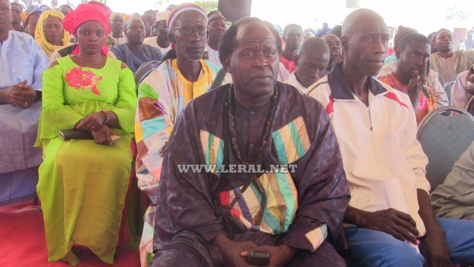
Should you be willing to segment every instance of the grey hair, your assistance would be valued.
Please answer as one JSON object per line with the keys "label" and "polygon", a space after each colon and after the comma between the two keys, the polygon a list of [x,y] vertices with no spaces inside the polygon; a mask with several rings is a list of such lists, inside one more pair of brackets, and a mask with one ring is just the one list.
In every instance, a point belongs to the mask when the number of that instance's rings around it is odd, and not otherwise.
{"label": "grey hair", "polygon": [[113,22],[114,17],[116,17],[118,15],[122,16],[122,17],[125,21],[125,17],[123,13],[116,12],[116,13],[111,14],[111,16],[109,18],[109,23],[112,24]]}
{"label": "grey hair", "polygon": [[142,19],[139,17],[133,17],[129,19],[125,22],[125,31],[127,31],[132,22],[138,20],[142,21],[143,25],[144,23],[143,19]]}

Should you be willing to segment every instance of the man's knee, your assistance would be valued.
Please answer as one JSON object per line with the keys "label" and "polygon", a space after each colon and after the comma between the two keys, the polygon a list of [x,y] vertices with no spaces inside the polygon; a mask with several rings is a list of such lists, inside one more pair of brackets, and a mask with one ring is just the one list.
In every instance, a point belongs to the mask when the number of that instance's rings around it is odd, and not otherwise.
{"label": "man's knee", "polygon": [[424,259],[422,255],[417,252],[417,250],[410,245],[403,242],[399,242],[395,244],[386,245],[382,247],[376,251],[367,251],[365,255],[360,255],[355,256],[352,251],[351,263],[355,266],[406,266],[421,267],[424,263]]}
{"label": "man's knee", "polygon": [[418,253],[417,249],[406,242],[401,241],[388,234],[383,232],[360,228],[346,228],[346,234],[348,238],[348,242],[350,255],[350,261],[352,265],[357,266],[423,266],[424,260],[423,256]]}
{"label": "man's knee", "polygon": [[474,227],[474,220],[467,220],[447,218],[438,218],[439,223],[445,232],[445,240],[450,252],[452,263],[465,265],[473,263],[474,259],[474,233],[471,231]]}
{"label": "man's knee", "polygon": [[380,251],[380,265],[376,266],[411,266],[415,267],[417,266],[421,267],[424,263],[424,257],[412,246],[405,242],[400,241],[391,245],[391,246],[384,250]]}
{"label": "man's knee", "polygon": [[342,267],[347,266],[345,261],[337,252],[333,245],[326,241],[321,244],[321,246],[313,252],[305,251],[299,251],[296,255],[294,259],[287,265],[288,267],[299,266],[327,266]]}
{"label": "man's knee", "polygon": [[151,264],[152,267],[187,266],[191,263],[195,266],[200,266],[205,267],[213,265],[213,261],[212,256],[209,250],[207,242],[194,233],[184,231],[174,236],[172,239],[157,250]]}

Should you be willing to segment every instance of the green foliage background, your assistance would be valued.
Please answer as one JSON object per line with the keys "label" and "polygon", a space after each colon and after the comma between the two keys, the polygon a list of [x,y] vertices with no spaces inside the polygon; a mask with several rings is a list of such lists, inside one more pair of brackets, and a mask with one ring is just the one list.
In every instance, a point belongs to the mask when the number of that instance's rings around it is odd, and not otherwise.
{"label": "green foliage background", "polygon": [[218,8],[218,1],[208,0],[195,0],[194,3],[202,7],[206,12],[207,13]]}

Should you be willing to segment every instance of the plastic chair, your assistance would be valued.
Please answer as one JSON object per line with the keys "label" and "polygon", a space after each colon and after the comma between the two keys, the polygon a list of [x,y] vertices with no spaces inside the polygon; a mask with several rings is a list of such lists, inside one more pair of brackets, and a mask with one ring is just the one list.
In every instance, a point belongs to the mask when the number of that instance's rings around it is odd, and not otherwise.
{"label": "plastic chair", "polygon": [[142,64],[135,73],[134,78],[135,76],[136,85],[138,89],[138,86],[152,71],[160,65],[162,61],[154,60],[153,61],[149,61]]}
{"label": "plastic chair", "polygon": [[454,85],[455,81],[450,81],[452,82],[448,82],[443,85],[443,88],[445,91],[446,92],[449,103],[450,106],[451,104],[451,93],[453,85]]}
{"label": "plastic chair", "polygon": [[[426,170],[426,176],[431,185],[431,189],[434,190],[438,184],[442,183],[450,171],[455,162],[460,156],[470,145],[474,139],[474,117],[466,111],[453,106],[447,106],[435,110],[428,114],[422,121],[417,132],[417,138],[420,142],[423,149],[429,160]],[[459,112],[461,114],[457,116],[448,116],[449,112]]]}

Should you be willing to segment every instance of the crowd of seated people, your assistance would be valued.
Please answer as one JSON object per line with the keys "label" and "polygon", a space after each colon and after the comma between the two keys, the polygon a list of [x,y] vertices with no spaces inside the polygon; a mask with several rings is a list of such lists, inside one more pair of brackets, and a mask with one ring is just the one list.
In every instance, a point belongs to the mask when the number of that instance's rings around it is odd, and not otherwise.
{"label": "crowd of seated people", "polygon": [[[472,204],[473,143],[454,165],[445,182],[433,192],[426,176],[427,157],[416,137],[417,127],[426,115],[437,108],[450,105],[465,109],[474,96],[474,51],[454,51],[453,32],[442,28],[427,37],[408,27],[400,27],[394,38],[394,54],[387,57],[389,33],[382,17],[369,9],[359,9],[348,15],[342,24],[330,31],[327,24],[313,36],[296,23],[286,26],[281,37],[271,23],[247,16],[232,21],[217,10],[208,13],[197,4],[187,3],[172,6],[161,12],[129,15],[112,11],[104,4],[94,1],[76,6],[26,8],[21,4],[0,0],[0,40],[2,49],[0,71],[0,206],[36,197],[40,199],[49,262],[61,260],[73,265],[79,264],[84,250],[91,250],[102,262],[114,264],[117,246],[125,245],[118,232],[133,225],[125,218],[127,209],[141,209],[130,204],[130,189],[136,186],[149,201],[144,217],[143,230],[138,233],[141,266],[246,266],[259,265],[284,266],[443,266],[474,264],[474,227]],[[150,61],[161,62],[136,85],[134,76],[140,66]],[[443,86],[451,81],[454,85],[448,97]]]}

